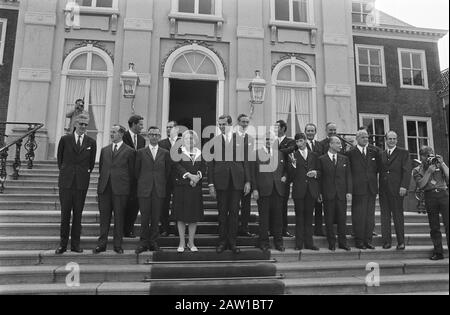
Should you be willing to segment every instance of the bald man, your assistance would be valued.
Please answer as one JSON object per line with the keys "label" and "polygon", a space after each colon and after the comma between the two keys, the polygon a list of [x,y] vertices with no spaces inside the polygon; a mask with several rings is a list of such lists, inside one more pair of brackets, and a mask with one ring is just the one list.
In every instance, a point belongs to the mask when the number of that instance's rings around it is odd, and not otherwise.
{"label": "bald man", "polygon": [[376,249],[372,244],[373,233],[375,226],[375,203],[378,190],[379,154],[375,147],[369,146],[369,136],[367,130],[359,130],[356,134],[357,145],[347,153],[351,167],[353,186],[352,213],[352,225],[355,236],[355,240],[356,248],[361,249]]}
{"label": "bald man", "polygon": [[387,149],[381,153],[380,164],[379,191],[381,210],[381,215],[382,235],[384,244],[383,249],[390,249],[392,244],[391,225],[391,218],[393,218],[398,243],[397,250],[405,250],[403,199],[408,193],[408,189],[411,178],[411,163],[408,151],[397,146],[398,136],[393,130],[386,134],[386,141]]}

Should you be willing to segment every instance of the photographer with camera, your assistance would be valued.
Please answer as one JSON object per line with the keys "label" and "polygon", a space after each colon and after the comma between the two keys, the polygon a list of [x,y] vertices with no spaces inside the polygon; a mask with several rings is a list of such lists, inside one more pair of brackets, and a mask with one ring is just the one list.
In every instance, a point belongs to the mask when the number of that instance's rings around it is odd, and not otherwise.
{"label": "photographer with camera", "polygon": [[419,152],[420,157],[422,164],[413,170],[413,176],[419,188],[423,190],[425,194],[425,206],[427,210],[431,232],[430,233],[434,246],[434,251],[431,260],[444,260],[444,252],[442,244],[442,234],[440,230],[440,220],[439,215],[441,213],[445,227],[448,247],[449,233],[449,195],[448,191],[449,173],[449,168],[444,162],[442,157],[434,154],[432,147],[422,147]]}
{"label": "photographer with camera", "polygon": [[69,135],[75,132],[76,127],[75,126],[76,120],[79,115],[83,115],[89,117],[89,113],[83,108],[85,108],[85,104],[83,99],[77,99],[75,103],[75,109],[72,111],[66,114],[66,118],[69,118],[70,120],[68,131]]}

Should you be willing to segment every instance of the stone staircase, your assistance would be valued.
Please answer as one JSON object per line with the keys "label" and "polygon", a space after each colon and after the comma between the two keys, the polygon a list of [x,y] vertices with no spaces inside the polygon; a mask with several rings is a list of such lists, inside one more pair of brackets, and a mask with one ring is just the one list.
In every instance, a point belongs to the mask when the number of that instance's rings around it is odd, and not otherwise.
{"label": "stone staircase", "polygon": [[[124,255],[114,254],[111,244],[106,252],[95,256],[90,252],[95,246],[99,231],[99,216],[96,199],[96,187],[98,172],[94,171],[83,217],[82,247],[84,254],[67,253],[58,257],[54,252],[59,242],[60,207],[58,197],[57,179],[58,175],[55,161],[36,162],[33,170],[21,170],[19,180],[8,179],[4,195],[0,195],[0,294],[174,294],[178,295],[223,294],[255,295],[288,294],[449,294],[449,260],[433,262],[428,259],[432,250],[428,224],[426,215],[406,212],[406,251],[381,250],[381,237],[375,237],[374,244],[379,247],[373,251],[363,251],[352,248],[351,252],[338,251],[334,253],[330,252],[325,238],[315,238],[315,244],[322,249],[318,252],[294,250],[295,239],[285,239],[286,252],[263,253],[255,248],[257,239],[240,237],[237,241],[243,252],[237,256],[228,251],[220,255],[215,253],[217,234],[217,204],[204,187],[205,209],[205,219],[199,225],[197,242],[200,252],[177,254],[178,237],[160,238],[163,253],[152,253],[134,254],[138,239],[124,239]],[[367,263],[377,263],[380,268],[380,286],[367,286]],[[80,269],[80,286],[67,286],[66,279],[71,272],[65,268],[71,263],[77,263]],[[251,231],[257,233],[257,206],[253,201]],[[295,215],[292,202],[290,204],[289,223],[290,232],[294,232]],[[377,217],[376,232],[381,235],[379,208],[377,203]],[[348,234],[352,233],[350,212],[348,218]],[[350,245],[355,245],[350,237]]]}

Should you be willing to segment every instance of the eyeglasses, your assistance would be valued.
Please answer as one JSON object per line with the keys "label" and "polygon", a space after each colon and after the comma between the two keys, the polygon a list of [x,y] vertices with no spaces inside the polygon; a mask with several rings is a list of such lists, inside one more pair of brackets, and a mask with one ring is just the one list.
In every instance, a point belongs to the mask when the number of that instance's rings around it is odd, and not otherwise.
{"label": "eyeglasses", "polygon": [[150,137],[156,137],[160,136],[160,134],[149,134]]}
{"label": "eyeglasses", "polygon": [[79,123],[80,127],[81,126],[87,127],[89,125],[85,123]]}

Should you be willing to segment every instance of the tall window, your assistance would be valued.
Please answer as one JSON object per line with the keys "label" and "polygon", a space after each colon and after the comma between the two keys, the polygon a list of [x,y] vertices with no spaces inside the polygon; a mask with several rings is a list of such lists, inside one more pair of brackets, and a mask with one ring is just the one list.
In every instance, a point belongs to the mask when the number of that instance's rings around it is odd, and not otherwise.
{"label": "tall window", "polygon": [[7,23],[7,19],[0,19],[0,65],[3,65],[3,59],[5,47],[6,37],[6,31]]}
{"label": "tall window", "polygon": [[90,44],[77,49],[70,53],[64,62],[62,73],[60,106],[58,114],[59,119],[58,124],[57,136],[70,132],[67,128],[70,122],[70,118],[65,117],[74,110],[75,102],[78,99],[83,99],[85,103],[85,111],[89,113],[90,121],[86,131],[88,135],[97,141],[98,147],[108,144],[111,109],[112,81],[113,75],[113,63],[109,55],[102,50]]}
{"label": "tall window", "polygon": [[280,63],[281,67],[277,66],[274,70],[272,81],[274,97],[273,102],[276,106],[275,111],[275,120],[285,120],[288,124],[288,136],[293,137],[295,134],[304,130],[306,124],[311,123],[316,123],[315,92],[315,81],[314,74],[310,68],[297,59],[294,58]]}
{"label": "tall window", "polygon": [[366,23],[367,19],[367,16],[372,12],[373,8],[373,4],[365,2],[357,1],[353,1],[352,4],[352,19],[353,23]]}
{"label": "tall window", "polygon": [[177,0],[178,2],[178,12],[181,13],[187,13],[205,15],[218,15],[218,13],[216,13],[216,1],[220,1],[218,0]]}
{"label": "tall window", "polygon": [[404,124],[406,140],[407,147],[413,159],[419,159],[419,151],[422,146],[433,146],[432,127],[432,123],[431,118],[427,117],[414,117],[404,116]]}
{"label": "tall window", "polygon": [[398,49],[399,61],[401,84],[401,88],[411,88],[428,89],[428,83],[426,63],[426,58],[425,51],[404,49]]}
{"label": "tall window", "polygon": [[359,85],[386,85],[385,65],[384,54],[384,48],[378,46],[356,45],[357,75],[357,81]]}
{"label": "tall window", "polygon": [[385,135],[387,131],[389,131],[389,115],[365,114],[360,114],[360,126],[366,128],[369,134],[369,138],[370,144],[374,145],[384,150],[385,148]]}
{"label": "tall window", "polygon": [[104,8],[112,8],[115,3],[118,0],[76,0],[76,4],[77,3],[81,6],[91,7]]}
{"label": "tall window", "polygon": [[312,15],[312,11],[310,6],[312,1],[310,0],[270,0],[273,1],[274,17],[275,21],[280,21],[302,23],[311,23],[310,13]]}

